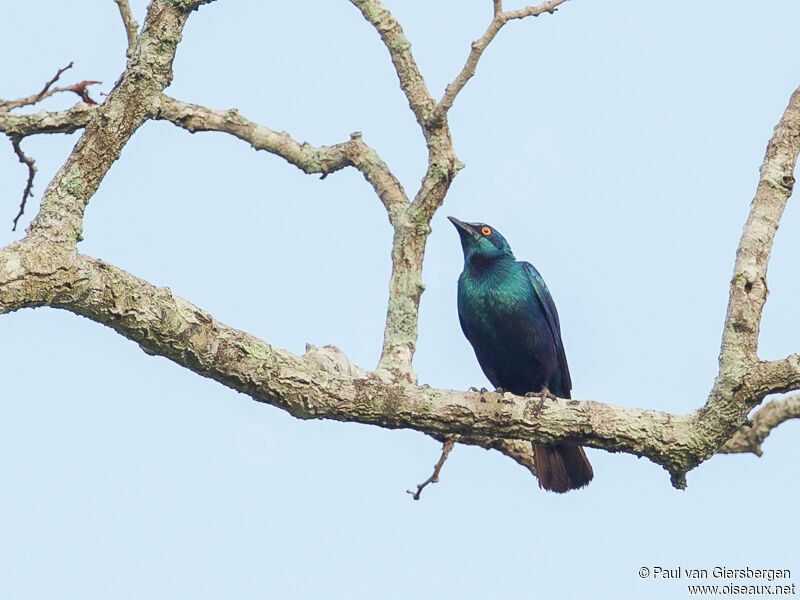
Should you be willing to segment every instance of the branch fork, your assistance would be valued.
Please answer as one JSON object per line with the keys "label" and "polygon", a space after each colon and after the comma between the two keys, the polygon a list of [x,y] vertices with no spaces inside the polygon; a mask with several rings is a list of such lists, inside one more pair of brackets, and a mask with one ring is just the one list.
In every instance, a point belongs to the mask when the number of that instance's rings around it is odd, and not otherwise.
{"label": "branch fork", "polygon": [[[454,442],[498,450],[534,472],[530,444],[561,441],[645,456],[669,471],[675,487],[684,487],[686,473],[716,453],[761,452],[761,444],[774,426],[800,415],[796,396],[770,402],[748,419],[748,413],[769,395],[800,389],[800,357],[793,355],[778,361],[757,360],[758,329],[767,293],[767,266],[777,226],[794,184],[793,173],[800,146],[800,87],[794,94],[769,143],[757,190],[737,253],[715,384],[704,406],[685,416],[589,402],[517,397],[510,394],[459,392],[417,386],[412,364],[416,344],[419,301],[423,290],[422,265],[431,220],[460,168],[447,123],[447,113],[475,70],[480,58],[501,28],[511,20],[553,12],[566,0],[554,0],[520,10],[504,11],[501,0],[493,1],[493,17],[485,33],[472,46],[464,66],[437,104],[427,89],[400,24],[379,0],[351,0],[382,39],[428,147],[428,169],[412,201],[381,157],[358,133],[341,143],[316,147],[251,121],[233,109],[222,111],[184,102],[163,93],[170,81],[177,44],[190,12],[205,2],[152,0],[140,36],[126,0],[117,0],[127,35],[129,63],[115,87],[101,106],[82,102],[67,111],[29,115],[10,114],[11,109],[30,105],[63,88],[52,87],[67,65],[34,96],[0,103],[0,130],[10,136],[18,157],[30,168],[22,206],[31,189],[34,166],[18,146],[27,135],[85,130],[73,151],[45,191],[41,206],[24,239],[0,249],[0,314],[35,305],[62,308],[111,327],[152,354],[163,356],[190,370],[303,418],[322,418],[417,430],[444,442],[443,453],[431,476],[413,495],[435,481]],[[77,253],[85,207],[129,139],[144,122],[154,119],[166,120],[190,132],[221,131],[280,157],[306,172],[325,176],[347,167],[356,168],[377,193],[394,230],[389,298],[381,359],[374,372],[362,371],[334,347],[310,348],[299,357],[221,323],[191,303],[103,261]],[[92,82],[85,81],[70,87],[80,95]]]}

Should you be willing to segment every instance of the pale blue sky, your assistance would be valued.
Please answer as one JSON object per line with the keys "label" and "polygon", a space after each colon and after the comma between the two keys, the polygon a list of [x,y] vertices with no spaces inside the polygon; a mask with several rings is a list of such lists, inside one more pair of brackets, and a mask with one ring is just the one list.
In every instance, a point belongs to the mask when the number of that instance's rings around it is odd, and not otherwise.
{"label": "pale blue sky", "polygon": [[[497,453],[457,446],[437,483],[416,503],[404,491],[428,477],[440,445],[419,433],[329,422],[302,422],[144,352],[108,329],[63,311],[38,308],[0,317],[0,482],[0,598],[55,598],[676,598],[686,596],[685,583],[639,579],[639,566],[790,568],[800,584],[797,507],[798,423],[785,423],[766,440],[764,456],[718,456],[689,474],[687,491],[672,490],[666,472],[646,460],[589,449],[596,476],[590,488],[563,496],[544,494],[527,471]],[[800,4],[790,1],[571,2],[555,14],[511,24],[499,34],[450,114],[457,156],[466,164],[436,217],[426,256],[417,366],[421,384],[457,389],[488,384],[458,326],[454,288],[462,260],[457,236],[445,215],[489,222],[506,236],[518,257],[533,262],[545,276],[559,308],[575,397],[681,413],[699,407],[712,385],[733,260],[767,141],[800,78]],[[225,322],[297,353],[307,343],[337,345],[365,369],[376,365],[385,313],[391,233],[383,208],[357,171],[341,171],[322,181],[224,134],[190,134],[165,123],[148,123],[132,138],[87,209],[82,252],[107,260],[157,285],[165,285]],[[192,14],[176,59],[172,96],[217,108],[237,107],[244,116],[317,145],[341,142],[360,129],[413,195],[425,168],[425,146],[379,37],[348,2],[219,2]],[[109,91],[124,65],[124,33],[114,2],[7,3],[0,46],[0,98],[33,94],[60,67],[75,62],[62,81],[102,80],[93,93]],[[491,1],[386,1],[402,24],[430,89],[438,99],[490,18]],[[800,213],[791,199],[775,244],[761,338],[761,358],[777,358],[800,349],[797,309]],[[46,185],[78,138],[63,135],[30,137],[22,143],[39,168],[26,226]],[[0,145],[0,245],[22,236],[9,231],[26,175],[7,142]],[[42,104],[48,109],[69,107],[75,98],[64,94]],[[135,1],[134,16],[143,22],[145,2]]]}

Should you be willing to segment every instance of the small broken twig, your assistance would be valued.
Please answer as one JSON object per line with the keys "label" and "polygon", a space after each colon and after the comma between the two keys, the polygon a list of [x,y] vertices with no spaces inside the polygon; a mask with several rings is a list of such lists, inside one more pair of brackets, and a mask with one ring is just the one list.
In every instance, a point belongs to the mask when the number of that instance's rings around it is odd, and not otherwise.
{"label": "small broken twig", "polygon": [[9,135],[15,153],[18,157],[20,162],[28,166],[28,178],[26,186],[23,193],[19,211],[13,221],[12,231],[15,231],[18,221],[24,213],[27,199],[33,196],[32,190],[35,174],[37,170],[33,159],[25,155],[20,146],[21,136],[15,135]]}
{"label": "small broken twig", "polygon": [[87,85],[100,84],[103,82],[97,81],[91,81],[85,80],[70,86],[62,88],[57,88],[53,91],[71,91],[77,94],[85,103],[94,105],[98,104],[94,100],[90,98],[86,89]]}
{"label": "small broken twig", "polygon": [[414,500],[419,500],[423,489],[429,484],[438,482],[440,472],[448,456],[454,445],[454,441],[450,440],[446,440],[443,444],[442,454],[439,460],[434,467],[433,474],[425,481],[417,486],[417,491],[413,492],[407,489],[407,493],[412,495]]}
{"label": "small broken twig", "polygon": [[71,61],[67,66],[58,70],[54,77],[45,84],[41,91],[36,94],[27,97],[6,101],[0,100],[0,112],[7,112],[24,106],[33,105],[57,93],[67,91],[71,91],[79,95],[83,101],[89,104],[98,104],[94,100],[90,98],[86,89],[87,85],[99,84],[103,82],[85,80],[70,86],[62,87],[51,87],[67,69],[72,68],[73,64]]}
{"label": "small broken twig", "polygon": [[37,100],[33,102],[34,104],[43,98],[48,91],[51,86],[60,78],[61,74],[74,66],[72,60],[68,65],[63,68],[59,69],[55,75],[51,80],[47,82],[39,94],[36,95]]}
{"label": "small broken twig", "polygon": [[50,88],[60,77],[64,72],[74,66],[72,61],[66,66],[59,69],[53,78],[46,83],[40,92],[31,96],[8,101],[0,101],[0,112],[6,112],[23,106],[35,104],[59,90],[50,90]]}

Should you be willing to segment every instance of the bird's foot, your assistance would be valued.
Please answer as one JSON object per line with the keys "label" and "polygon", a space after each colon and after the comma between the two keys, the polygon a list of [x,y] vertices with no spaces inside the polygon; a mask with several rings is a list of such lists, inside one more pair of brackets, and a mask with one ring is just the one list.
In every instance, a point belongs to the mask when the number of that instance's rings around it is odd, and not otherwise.
{"label": "bird's foot", "polygon": [[556,400],[558,397],[545,388],[538,392],[529,392],[524,395],[525,398],[541,398],[545,399]]}
{"label": "bird's foot", "polygon": [[485,403],[486,403],[486,398],[483,396],[489,391],[484,387],[483,387],[479,389],[473,386],[468,387],[468,392],[479,393],[480,393],[480,402]]}
{"label": "bird's foot", "polygon": [[488,391],[485,387],[481,387],[480,390],[474,390],[480,393],[480,402],[482,403],[486,403],[487,401],[485,395]]}
{"label": "bird's foot", "polygon": [[554,401],[558,399],[558,396],[549,391],[547,388],[543,388],[543,394],[547,399],[552,400]]}
{"label": "bird's foot", "polygon": [[497,387],[495,390],[495,393],[502,394],[503,394],[507,391],[505,389],[501,387]]}
{"label": "bird's foot", "polygon": [[524,397],[529,398],[538,397],[539,399],[538,405],[534,411],[534,415],[538,417],[541,412],[542,411],[545,399],[554,400],[558,397],[551,393],[548,388],[544,387],[541,391],[537,392],[530,392],[526,393]]}

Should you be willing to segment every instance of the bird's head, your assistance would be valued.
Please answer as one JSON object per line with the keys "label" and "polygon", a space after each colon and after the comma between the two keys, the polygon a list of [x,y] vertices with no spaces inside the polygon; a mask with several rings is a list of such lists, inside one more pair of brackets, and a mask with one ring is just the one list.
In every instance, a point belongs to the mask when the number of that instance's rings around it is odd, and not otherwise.
{"label": "bird's head", "polygon": [[484,259],[499,258],[503,256],[514,257],[509,245],[503,236],[492,227],[484,223],[467,223],[452,217],[447,217],[456,228],[460,236],[465,262],[470,262],[473,258]]}

